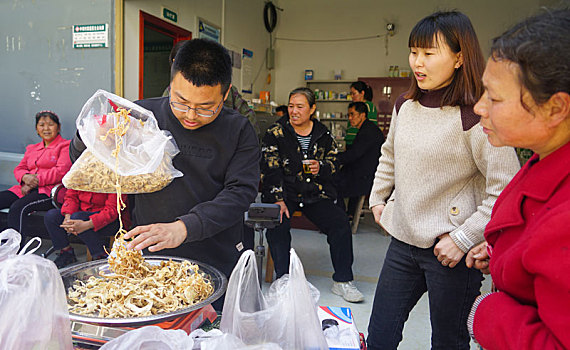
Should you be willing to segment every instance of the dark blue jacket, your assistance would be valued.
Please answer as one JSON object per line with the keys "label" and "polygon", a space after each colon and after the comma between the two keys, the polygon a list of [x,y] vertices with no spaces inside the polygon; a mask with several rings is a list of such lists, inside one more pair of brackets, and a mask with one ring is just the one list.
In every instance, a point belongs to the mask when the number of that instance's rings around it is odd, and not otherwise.
{"label": "dark blue jacket", "polygon": [[338,155],[340,165],[342,166],[339,175],[339,190],[344,197],[354,197],[363,195],[367,195],[370,193],[381,153],[381,147],[385,140],[384,136],[380,130],[374,123],[365,118],[352,144],[347,147],[347,151],[343,152]]}

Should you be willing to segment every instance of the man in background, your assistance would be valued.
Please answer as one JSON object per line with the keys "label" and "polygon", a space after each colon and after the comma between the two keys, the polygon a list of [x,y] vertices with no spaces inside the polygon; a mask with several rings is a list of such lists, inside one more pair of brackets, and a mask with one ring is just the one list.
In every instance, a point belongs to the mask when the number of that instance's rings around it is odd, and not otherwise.
{"label": "man in background", "polygon": [[[358,130],[355,138],[352,144],[347,146],[347,150],[339,154],[338,157],[341,169],[337,177],[337,182],[338,198],[337,203],[342,209],[346,210],[350,220],[354,216],[359,197],[370,193],[373,184],[374,176],[379,160],[381,147],[385,140],[384,136],[378,127],[367,118],[368,108],[364,102],[351,102],[348,107],[348,114],[349,122],[353,128]],[[346,209],[345,198],[348,198],[348,209]]]}
{"label": "man in background", "polygon": [[281,105],[277,107],[276,106],[276,111],[275,116],[279,117],[279,118],[284,116],[288,116],[288,107],[285,105]]}

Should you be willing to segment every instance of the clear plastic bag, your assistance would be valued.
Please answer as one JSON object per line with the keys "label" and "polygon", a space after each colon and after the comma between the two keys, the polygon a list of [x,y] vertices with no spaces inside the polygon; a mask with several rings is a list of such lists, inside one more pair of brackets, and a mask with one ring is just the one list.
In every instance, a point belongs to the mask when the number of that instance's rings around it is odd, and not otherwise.
{"label": "clear plastic bag", "polygon": [[100,350],[121,350],[125,349],[132,350],[228,350],[282,350],[277,344],[264,344],[260,346],[247,346],[239,339],[231,334],[224,334],[216,328],[207,332],[201,329],[197,329],[188,335],[182,330],[166,330],[156,326],[146,326],[128,332],[102,346]]}
{"label": "clear plastic bag", "polygon": [[214,337],[206,341],[202,342],[200,347],[194,347],[194,350],[218,350],[222,349],[243,350],[283,350],[280,346],[274,343],[267,343],[256,345],[247,345],[233,334],[223,334],[217,337]]}
{"label": "clear plastic bag", "polygon": [[107,343],[100,348],[102,350],[121,350],[125,349],[134,350],[189,350],[193,349],[194,342],[187,334],[184,330],[165,330],[157,326],[148,326],[130,331],[123,335]]}
{"label": "clear plastic bag", "polygon": [[32,349],[37,350],[50,349],[73,349],[67,302],[64,286],[56,265],[52,261],[30,253],[24,253],[29,244],[17,255],[21,239],[20,233],[11,228],[0,233],[0,240],[7,240],[5,244],[0,246],[0,316],[0,349]]}
{"label": "clear plastic bag", "polygon": [[[135,182],[139,184],[123,189],[122,193],[145,193],[157,191],[169,184],[176,177],[182,177],[182,173],[173,167],[172,160],[179,150],[171,135],[166,131],[161,130],[152,112],[123,98],[103,90],[98,90],[84,105],[76,121],[77,129],[87,149],[74,164],[63,180],[65,187],[78,190],[109,193],[115,193],[115,169],[124,187]],[[123,120],[115,115],[120,109],[125,109],[128,113],[127,119]],[[121,136],[117,136],[109,131],[119,128]],[[125,125],[121,126],[121,121],[126,121]]]}
{"label": "clear plastic bag", "polygon": [[317,307],[305,277],[303,267],[295,251],[291,248],[291,253],[288,282],[279,282],[279,287],[273,290],[278,293],[267,299],[262,294],[259,285],[255,256],[254,252],[250,250],[243,253],[231,275],[226,293],[220,328],[224,333],[229,333],[236,336],[248,345],[275,343],[284,349],[328,349],[317,314]]}
{"label": "clear plastic bag", "polygon": [[[285,274],[270,285],[269,290],[264,293],[265,298],[266,302],[271,305],[278,302],[287,291],[288,286],[289,282],[289,274]],[[320,298],[320,291],[309,282],[307,280],[307,287],[308,285],[310,295],[316,306]]]}

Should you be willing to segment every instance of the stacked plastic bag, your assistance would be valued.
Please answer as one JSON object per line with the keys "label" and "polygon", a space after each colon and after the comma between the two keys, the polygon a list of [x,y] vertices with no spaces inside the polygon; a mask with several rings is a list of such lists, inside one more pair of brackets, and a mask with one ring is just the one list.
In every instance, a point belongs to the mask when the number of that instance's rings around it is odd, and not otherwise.
{"label": "stacked plastic bag", "polygon": [[52,261],[32,254],[35,250],[25,253],[30,244],[39,239],[31,240],[23,249],[21,253],[17,254],[21,240],[20,234],[16,230],[9,229],[0,233],[0,240],[5,243],[0,246],[0,349],[68,350],[73,349],[69,316],[64,286],[56,265]]}

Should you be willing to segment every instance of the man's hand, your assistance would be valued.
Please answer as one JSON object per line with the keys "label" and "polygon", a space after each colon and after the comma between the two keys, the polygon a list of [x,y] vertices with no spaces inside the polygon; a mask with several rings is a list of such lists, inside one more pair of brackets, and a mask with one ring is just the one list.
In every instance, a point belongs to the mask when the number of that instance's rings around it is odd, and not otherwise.
{"label": "man's hand", "polygon": [[480,270],[484,274],[490,274],[489,265],[489,260],[490,258],[488,254],[487,247],[488,245],[486,241],[483,242],[474,247],[467,253],[466,260],[466,266],[469,268],[474,267]]}
{"label": "man's hand", "polygon": [[63,228],[69,233],[77,236],[77,235],[82,233],[94,227],[92,220],[84,221],[85,220],[80,220],[68,219],[66,218],[62,224],[59,226]]}
{"label": "man's hand", "polygon": [[290,215],[287,207],[284,201],[279,201],[274,203],[277,204],[280,206],[280,223],[282,222],[283,214],[285,214],[287,218],[291,219],[290,218]]}
{"label": "man's hand", "polygon": [[380,225],[380,221],[382,214],[383,211],[385,207],[385,205],[375,205],[377,206],[373,206],[371,209],[372,212],[374,217],[374,221],[379,225]]}
{"label": "man's hand", "polygon": [[443,266],[448,266],[451,268],[455,267],[462,258],[465,253],[458,247],[448,233],[439,236],[439,242],[435,245],[434,250],[434,254]]}
{"label": "man's hand", "polygon": [[127,249],[132,249],[141,250],[147,248],[150,252],[154,252],[169,248],[175,248],[181,245],[187,237],[187,232],[186,225],[180,220],[170,223],[161,223],[135,227],[124,236],[125,240],[134,237],[134,239],[127,245]]}

